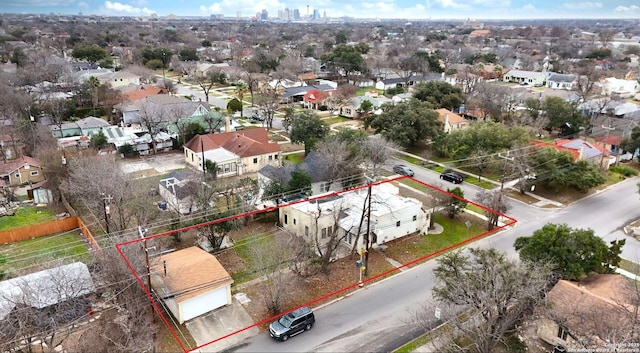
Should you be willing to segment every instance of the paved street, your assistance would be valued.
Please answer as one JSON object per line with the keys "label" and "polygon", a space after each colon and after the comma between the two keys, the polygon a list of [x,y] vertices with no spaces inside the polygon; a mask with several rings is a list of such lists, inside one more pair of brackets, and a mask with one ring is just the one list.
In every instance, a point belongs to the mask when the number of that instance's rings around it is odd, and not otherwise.
{"label": "paved street", "polygon": [[[311,331],[299,335],[284,343],[273,341],[266,332],[252,338],[235,347],[230,351],[245,352],[300,352],[388,352],[407,342],[418,333],[417,328],[408,322],[411,310],[415,310],[431,296],[431,290],[434,284],[433,270],[436,265],[436,261],[430,261],[377,284],[369,285],[355,293],[334,303],[316,310],[316,324]],[[606,241],[619,238],[627,238],[627,244],[623,250],[623,258],[640,259],[640,242],[623,234],[622,227],[640,216],[640,202],[636,184],[639,178],[633,178],[617,184],[610,188],[561,209],[541,209],[512,200],[512,209],[508,213],[519,221],[515,227],[478,241],[472,246],[493,247],[507,252],[511,258],[518,258],[512,244],[517,237],[530,235],[547,223],[567,223],[572,227],[591,228]],[[438,173],[414,167],[417,179],[447,188],[451,186],[440,182]],[[467,198],[474,199],[476,187],[463,183],[462,187]]]}

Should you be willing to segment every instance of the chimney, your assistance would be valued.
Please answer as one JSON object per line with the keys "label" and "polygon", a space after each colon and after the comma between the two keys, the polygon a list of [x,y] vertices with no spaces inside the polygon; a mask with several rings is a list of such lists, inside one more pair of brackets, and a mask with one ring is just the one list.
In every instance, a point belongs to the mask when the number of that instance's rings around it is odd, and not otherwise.
{"label": "chimney", "polygon": [[445,126],[448,126],[449,124],[449,114],[445,114],[444,121]]}
{"label": "chimney", "polygon": [[228,114],[226,114],[225,117],[225,132],[229,132],[231,131],[230,128],[230,119]]}

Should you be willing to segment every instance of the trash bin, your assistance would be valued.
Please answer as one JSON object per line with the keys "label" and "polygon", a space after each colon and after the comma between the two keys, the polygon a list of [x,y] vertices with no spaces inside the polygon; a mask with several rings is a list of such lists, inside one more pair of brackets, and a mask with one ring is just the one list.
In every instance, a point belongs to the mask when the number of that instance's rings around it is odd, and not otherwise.
{"label": "trash bin", "polygon": [[158,202],[158,205],[160,209],[165,210],[167,209],[167,202],[163,201],[159,201],[161,202]]}

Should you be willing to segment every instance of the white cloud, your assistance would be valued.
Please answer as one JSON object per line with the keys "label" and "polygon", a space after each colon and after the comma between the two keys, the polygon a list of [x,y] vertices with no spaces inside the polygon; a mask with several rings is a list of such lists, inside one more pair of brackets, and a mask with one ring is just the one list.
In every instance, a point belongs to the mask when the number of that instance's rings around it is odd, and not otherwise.
{"label": "white cloud", "polygon": [[633,12],[640,12],[640,6],[634,5],[630,5],[632,6],[618,6],[612,11],[617,12],[626,12],[624,13]]}
{"label": "white cloud", "polygon": [[603,6],[602,2],[596,2],[586,1],[588,2],[570,3],[563,3],[562,7],[566,9],[579,10],[588,10],[599,9],[603,7]]}
{"label": "white cloud", "polygon": [[431,2],[443,8],[462,9],[470,9],[470,5],[460,3],[455,0],[434,0]]}
{"label": "white cloud", "polygon": [[123,12],[127,14],[142,14],[149,15],[157,12],[145,7],[141,8],[135,7],[130,5],[117,2],[105,1],[104,6],[107,10],[112,11],[119,12]]}

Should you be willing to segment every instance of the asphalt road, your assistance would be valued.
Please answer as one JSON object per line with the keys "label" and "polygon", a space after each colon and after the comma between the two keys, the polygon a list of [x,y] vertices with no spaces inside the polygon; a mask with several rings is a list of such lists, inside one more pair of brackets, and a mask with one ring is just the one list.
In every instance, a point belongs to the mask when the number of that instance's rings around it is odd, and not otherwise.
{"label": "asphalt road", "polygon": [[[368,285],[351,295],[316,310],[316,324],[311,331],[302,333],[286,342],[273,341],[266,332],[247,340],[228,351],[243,352],[388,352],[409,341],[419,333],[417,326],[410,322],[410,312],[418,308],[431,297],[431,290],[435,283],[433,273],[436,262],[430,261],[379,283]],[[512,200],[509,215],[519,220],[516,226],[478,241],[472,246],[483,247],[493,247],[506,252],[512,258],[518,258],[512,244],[517,237],[530,235],[547,223],[567,223],[570,227],[591,228],[606,241],[625,237],[628,241],[623,250],[623,257],[633,260],[640,259],[640,242],[625,236],[621,227],[640,217],[640,202],[637,187],[638,177],[622,182],[561,209],[542,209]],[[414,168],[415,178],[425,182],[440,185],[445,189],[451,186],[440,181],[438,174],[425,169]],[[473,200],[476,190],[474,186],[462,183],[466,198]]]}

